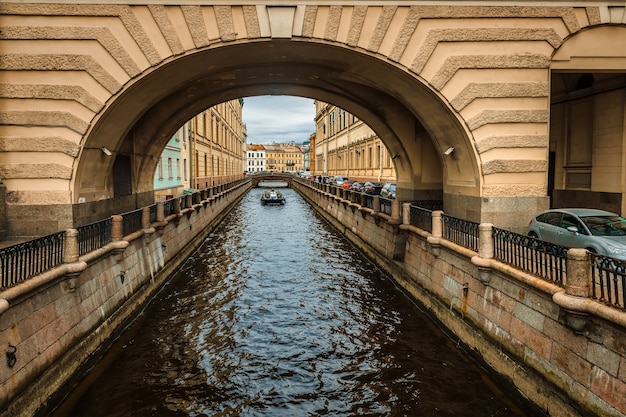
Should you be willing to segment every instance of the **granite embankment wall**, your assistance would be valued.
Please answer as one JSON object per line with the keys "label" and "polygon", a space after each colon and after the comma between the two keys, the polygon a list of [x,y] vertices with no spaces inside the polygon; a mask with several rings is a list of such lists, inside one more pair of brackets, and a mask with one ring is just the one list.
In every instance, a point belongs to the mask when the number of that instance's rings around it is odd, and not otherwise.
{"label": "granite embankment wall", "polygon": [[409,224],[407,207],[394,202],[390,216],[380,212],[380,202],[375,200],[372,209],[325,191],[325,187],[306,181],[294,182],[293,187],[302,195],[328,220],[388,272],[398,284],[416,300],[476,357],[534,404],[539,412],[555,417],[595,416],[616,417],[626,415],[626,312],[583,297],[590,269],[585,250],[569,250],[565,288],[522,272],[491,258],[488,242],[491,228],[481,226],[481,230],[490,231],[481,236],[479,253],[442,239],[434,220],[431,234]]}
{"label": "granite embankment wall", "polygon": [[[222,191],[192,205],[189,196],[187,207],[155,223],[144,222],[141,230],[123,237],[121,231],[121,216],[113,216],[112,241],[103,247],[79,257],[76,248],[66,246],[62,265],[8,289],[0,293],[0,346],[8,353],[0,368],[0,409],[3,416],[32,416],[45,407],[47,402],[61,394],[64,387],[94,353],[111,341],[167,279],[173,270],[184,261],[248,191],[252,185],[248,180],[225,186]],[[77,230],[68,230],[65,241],[72,242]]]}

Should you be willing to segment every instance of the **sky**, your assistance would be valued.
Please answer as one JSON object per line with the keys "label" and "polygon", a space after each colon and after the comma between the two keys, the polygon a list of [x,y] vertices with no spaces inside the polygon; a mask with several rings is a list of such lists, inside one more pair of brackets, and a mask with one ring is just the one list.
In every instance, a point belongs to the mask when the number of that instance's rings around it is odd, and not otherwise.
{"label": "sky", "polygon": [[315,132],[315,107],[313,99],[288,96],[259,96],[244,98],[243,119],[247,129],[247,144],[262,144],[283,143],[293,141],[297,143],[308,141],[311,134]]}

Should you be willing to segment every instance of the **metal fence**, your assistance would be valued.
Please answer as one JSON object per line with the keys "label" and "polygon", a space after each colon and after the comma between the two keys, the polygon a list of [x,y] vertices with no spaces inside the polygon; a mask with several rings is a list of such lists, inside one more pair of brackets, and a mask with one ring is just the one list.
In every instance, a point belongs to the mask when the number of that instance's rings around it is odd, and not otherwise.
{"label": "metal fence", "polygon": [[392,200],[386,198],[380,197],[380,211],[385,214],[390,215],[392,214]]}
{"label": "metal fence", "polygon": [[105,219],[105,220],[78,227],[77,226],[78,236],[78,244],[79,256],[97,249],[109,243],[111,238],[112,218]]}
{"label": "metal fence", "polygon": [[414,206],[431,211],[431,212],[437,210],[443,210],[443,201],[439,200],[419,200],[411,202],[411,205]]}
{"label": "metal fence", "polygon": [[494,253],[494,258],[509,265],[547,280],[559,285],[563,284],[566,272],[567,258],[567,248],[546,242],[527,236],[493,227]]}
{"label": "metal fence", "polygon": [[4,289],[42,273],[62,263],[63,261],[64,232],[59,232],[29,241],[17,244],[0,250],[0,289]]}
{"label": "metal fence", "polygon": [[150,223],[153,223],[157,221],[157,206],[158,205],[154,204],[150,206],[149,207],[150,214],[149,218]]}
{"label": "metal fence", "polygon": [[164,204],[164,217],[168,217],[170,215],[175,213],[174,208],[175,199],[170,199],[165,201],[164,200],[163,206]]}
{"label": "metal fence", "polygon": [[443,222],[443,229],[442,234],[444,238],[461,246],[477,251],[479,246],[479,223],[468,221],[443,214],[442,218]]}
{"label": "metal fence", "polygon": [[123,219],[123,235],[125,236],[137,231],[142,228],[142,215],[143,209],[138,209],[133,211],[125,213],[121,215]]}
{"label": "metal fence", "polygon": [[410,224],[421,229],[426,231],[432,233],[432,210],[418,205],[411,202],[409,215],[410,217]]}
{"label": "metal fence", "polygon": [[625,298],[626,300],[626,262],[597,254],[590,253],[592,273],[592,298],[616,308],[626,309]]}

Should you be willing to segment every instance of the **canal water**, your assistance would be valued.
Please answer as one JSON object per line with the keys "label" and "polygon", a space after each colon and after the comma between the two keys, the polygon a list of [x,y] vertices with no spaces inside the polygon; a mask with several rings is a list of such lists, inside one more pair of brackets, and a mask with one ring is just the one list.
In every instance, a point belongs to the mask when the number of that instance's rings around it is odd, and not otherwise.
{"label": "canal water", "polygon": [[265,416],[269,417],[330,416],[418,416],[514,417],[531,415],[503,393],[484,370],[466,354],[458,343],[448,337],[378,268],[314,212],[294,190],[283,189],[287,202],[285,206],[261,206],[261,189],[252,190],[221,225],[171,278],[166,286],[53,415],[89,417],[110,416]]}

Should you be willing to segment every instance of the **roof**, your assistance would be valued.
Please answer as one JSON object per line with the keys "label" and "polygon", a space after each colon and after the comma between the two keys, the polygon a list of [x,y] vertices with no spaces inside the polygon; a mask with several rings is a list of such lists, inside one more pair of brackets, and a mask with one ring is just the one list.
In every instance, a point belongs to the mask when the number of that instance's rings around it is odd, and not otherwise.
{"label": "roof", "polygon": [[556,209],[550,209],[543,212],[564,212],[575,215],[580,217],[591,216],[617,216],[618,214],[611,212],[603,210],[588,208],[560,208]]}

